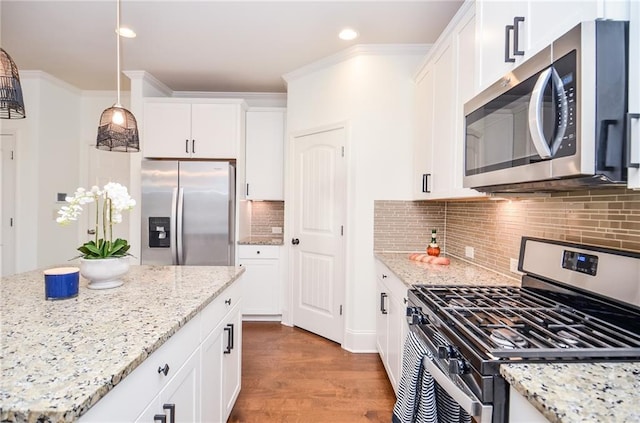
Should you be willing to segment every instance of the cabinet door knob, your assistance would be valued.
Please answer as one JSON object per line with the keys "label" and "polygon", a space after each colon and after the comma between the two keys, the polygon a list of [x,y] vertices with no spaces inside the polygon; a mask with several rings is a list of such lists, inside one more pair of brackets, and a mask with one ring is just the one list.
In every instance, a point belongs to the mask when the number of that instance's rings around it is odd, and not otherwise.
{"label": "cabinet door knob", "polygon": [[170,368],[169,367],[167,363],[165,363],[164,367],[160,366],[158,369],[158,374],[164,373],[163,374],[166,376],[168,373]]}
{"label": "cabinet door knob", "polygon": [[231,301],[232,301],[230,297],[229,299],[228,299],[224,301],[226,303],[224,304],[231,305]]}

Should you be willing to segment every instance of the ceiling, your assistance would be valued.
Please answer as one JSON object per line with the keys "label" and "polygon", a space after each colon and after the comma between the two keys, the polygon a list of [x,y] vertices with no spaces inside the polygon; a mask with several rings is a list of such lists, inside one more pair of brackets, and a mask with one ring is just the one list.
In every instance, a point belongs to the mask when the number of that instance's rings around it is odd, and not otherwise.
{"label": "ceiling", "polygon": [[[145,70],[175,91],[248,92],[286,92],[282,75],[357,44],[417,44],[433,43],[462,4],[461,0],[386,1],[262,1],[122,0],[121,25],[133,28],[138,36],[133,39],[122,39],[122,70]],[[88,0],[61,1],[1,0],[0,5],[0,44],[12,57],[20,70],[42,70],[83,90],[115,90],[116,68],[116,1]],[[346,42],[337,38],[338,31],[347,26],[355,28],[361,35],[357,40]]]}

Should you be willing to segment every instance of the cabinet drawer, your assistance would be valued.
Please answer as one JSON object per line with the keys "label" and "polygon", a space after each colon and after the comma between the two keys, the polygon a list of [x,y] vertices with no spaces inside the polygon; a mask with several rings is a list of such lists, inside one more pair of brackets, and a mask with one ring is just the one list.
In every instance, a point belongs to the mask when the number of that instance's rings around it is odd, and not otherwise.
{"label": "cabinet drawer", "polygon": [[[200,316],[199,313],[140,364],[132,373],[127,376],[112,390],[95,404],[80,420],[84,422],[127,421],[134,421],[160,391],[173,377],[186,361],[189,356],[195,351],[200,343]],[[168,365],[167,376],[160,372],[158,368],[163,368]]]}
{"label": "cabinet drawer", "polygon": [[242,275],[240,278],[218,295],[201,313],[201,339],[204,340],[215,327],[221,322],[223,318],[240,300],[242,292]]}
{"label": "cabinet drawer", "polygon": [[279,246],[252,245],[243,245],[239,247],[239,259],[257,259],[261,258],[268,259],[279,259]]}

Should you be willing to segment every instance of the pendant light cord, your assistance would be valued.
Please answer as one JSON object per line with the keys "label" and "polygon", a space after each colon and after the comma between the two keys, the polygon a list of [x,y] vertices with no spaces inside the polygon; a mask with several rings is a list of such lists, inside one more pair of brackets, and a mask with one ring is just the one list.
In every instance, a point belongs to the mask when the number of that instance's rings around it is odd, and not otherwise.
{"label": "pendant light cord", "polygon": [[121,57],[120,49],[120,41],[121,43],[120,36],[121,38],[120,31],[120,0],[116,0],[117,2],[117,15],[116,20],[117,28],[116,26],[117,46],[117,101],[116,106],[121,107],[121,99],[120,92],[121,88],[120,65],[120,55]]}

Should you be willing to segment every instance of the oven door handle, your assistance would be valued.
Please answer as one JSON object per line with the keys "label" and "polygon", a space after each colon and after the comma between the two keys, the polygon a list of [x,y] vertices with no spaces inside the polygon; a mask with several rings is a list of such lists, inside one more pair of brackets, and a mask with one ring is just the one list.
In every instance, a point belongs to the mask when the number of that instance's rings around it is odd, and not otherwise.
{"label": "oven door handle", "polygon": [[476,418],[477,422],[482,423],[492,423],[492,405],[485,405],[476,398],[466,393],[455,384],[448,376],[444,374],[431,358],[426,355],[423,359],[423,366],[431,375],[438,384],[442,388],[460,405],[460,407],[470,415]]}

